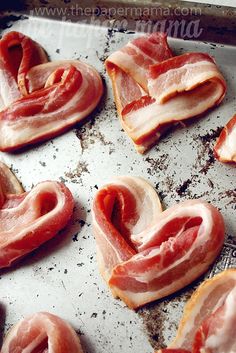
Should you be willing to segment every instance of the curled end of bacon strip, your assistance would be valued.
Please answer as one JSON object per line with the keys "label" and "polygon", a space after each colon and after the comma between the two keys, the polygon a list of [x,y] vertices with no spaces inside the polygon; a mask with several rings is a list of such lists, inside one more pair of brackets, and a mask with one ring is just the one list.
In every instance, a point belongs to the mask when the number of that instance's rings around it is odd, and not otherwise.
{"label": "curled end of bacon strip", "polygon": [[62,183],[50,181],[43,182],[37,185],[29,192],[23,192],[19,183],[6,166],[1,164],[0,167],[0,199],[2,202],[0,205],[0,268],[6,267],[10,266],[13,262],[25,255],[56,235],[59,231],[65,227],[72,215],[74,203],[73,196],[67,187]]}
{"label": "curled end of bacon strip", "polygon": [[236,344],[235,334],[236,316],[236,269],[228,269],[202,283],[194,293],[186,305],[184,311],[177,333],[177,336],[169,348],[184,349],[190,350],[193,353],[200,353],[205,352],[209,353],[228,352],[235,352]]}
{"label": "curled end of bacon strip", "polygon": [[131,308],[135,309],[145,304],[173,293],[190,283],[206,271],[215,259],[222,247],[224,239],[224,221],[218,210],[208,203],[201,200],[193,200],[180,203],[162,212],[159,199],[155,191],[148,183],[141,179],[132,177],[119,177],[99,190],[95,197],[93,205],[93,229],[97,245],[97,252],[100,271],[112,291],[113,295],[120,298]]}
{"label": "curled end of bacon strip", "polygon": [[26,75],[29,69],[33,66],[47,62],[48,58],[45,52],[41,46],[30,38],[22,33],[13,31],[6,34],[3,37],[0,41],[0,73],[1,83],[0,94],[2,102],[2,106],[7,106],[17,99],[19,99],[22,95],[26,95],[28,91],[26,83]]}
{"label": "curled end of bacon strip", "polygon": [[221,133],[214,148],[214,152],[217,159],[218,158],[220,162],[232,163],[236,163],[236,115],[234,115],[232,119],[228,122],[221,132]]}
{"label": "curled end of bacon strip", "polygon": [[70,353],[83,353],[83,351],[78,337],[75,331],[68,323],[57,316],[46,312],[39,312],[20,321],[10,330],[5,339],[0,353],[27,352],[36,352]]}

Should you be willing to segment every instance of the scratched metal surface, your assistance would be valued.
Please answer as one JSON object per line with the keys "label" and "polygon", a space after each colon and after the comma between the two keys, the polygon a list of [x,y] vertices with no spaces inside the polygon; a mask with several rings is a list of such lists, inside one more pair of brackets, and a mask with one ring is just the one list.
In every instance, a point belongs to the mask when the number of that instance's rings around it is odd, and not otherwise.
{"label": "scratched metal surface", "polygon": [[85,352],[94,353],[142,352],[151,353],[153,349],[168,344],[173,337],[185,302],[192,292],[197,283],[165,300],[148,305],[136,313],[129,310],[119,301],[112,298],[109,291],[99,275],[96,263],[95,244],[91,228],[91,203],[96,189],[114,175],[132,174],[144,177],[155,187],[166,207],[187,199],[201,197],[217,206],[223,214],[226,222],[226,244],[218,261],[209,272],[210,275],[227,267],[236,267],[236,233],[235,214],[236,202],[235,181],[236,169],[231,166],[221,164],[213,159],[212,148],[222,126],[226,123],[236,110],[236,48],[210,44],[177,40],[171,39],[170,43],[177,54],[187,51],[203,51],[209,53],[215,57],[228,83],[228,92],[223,104],[200,119],[194,120],[185,127],[176,128],[162,139],[157,146],[143,156],[136,153],[129,139],[120,127],[112,97],[111,86],[104,69],[104,59],[112,52],[126,43],[134,34],[114,32],[105,29],[41,19],[29,18],[11,23],[12,27],[4,31],[19,30],[29,35],[44,47],[52,60],[63,59],[80,59],[92,64],[96,67],[104,78],[107,87],[105,97],[99,108],[82,127],[77,127],[57,138],[20,153],[12,154],[0,153],[0,159],[10,166],[27,190],[37,183],[48,179],[61,180],[70,188],[76,198],[76,207],[72,224],[59,235],[9,270],[2,271],[0,284],[1,320],[2,332],[22,317],[37,311],[50,311],[68,320],[80,334]]}

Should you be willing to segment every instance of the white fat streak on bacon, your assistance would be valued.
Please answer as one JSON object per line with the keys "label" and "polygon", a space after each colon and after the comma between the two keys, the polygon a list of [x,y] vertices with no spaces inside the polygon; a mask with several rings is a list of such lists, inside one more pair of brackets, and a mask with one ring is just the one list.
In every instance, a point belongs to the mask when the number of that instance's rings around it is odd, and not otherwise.
{"label": "white fat streak on bacon", "polygon": [[[137,110],[133,110],[127,114],[123,116],[123,127],[132,139],[135,141],[151,133],[159,128],[163,125],[170,123],[176,123],[194,116],[199,115],[215,105],[218,102],[224,91],[223,85],[219,85],[214,82],[210,82],[199,87],[192,91],[185,93],[181,93],[162,104],[154,102]],[[143,147],[144,150],[150,146],[146,140],[146,144],[136,142],[136,145]],[[158,130],[155,136],[159,138]],[[153,143],[152,139],[151,143]]]}
{"label": "white fat streak on bacon", "polygon": [[52,353],[83,353],[83,351],[78,337],[76,333],[68,323],[57,316],[44,312],[40,312],[34,314],[31,316],[21,320],[10,330],[5,339],[0,353],[11,353],[16,350],[22,353],[30,353],[36,350],[39,346],[45,342],[45,352]]}
{"label": "white fat streak on bacon", "polygon": [[[219,158],[220,161],[225,162],[235,162],[236,164],[236,116],[234,116],[232,120],[232,122],[234,118],[235,122],[232,128],[230,130],[228,127],[229,122],[224,129],[226,131],[224,131],[226,135],[224,140],[221,145],[221,146],[216,148],[217,154]],[[219,142],[221,138],[222,137],[219,137]]]}
{"label": "white fat streak on bacon", "polygon": [[[7,266],[9,266],[19,257],[29,252],[29,249],[15,249],[14,246],[14,242],[27,236],[27,234],[31,234],[41,226],[56,219],[58,214],[66,205],[66,199],[65,195],[59,186],[60,184],[56,182],[49,181],[38,184],[31,192],[29,192],[21,203],[14,207],[0,210],[0,259],[3,259],[11,253],[11,258]],[[41,209],[42,203],[39,199],[46,193],[53,194],[56,200],[55,204],[52,210],[43,215],[41,213]],[[31,248],[29,244],[30,251],[36,247]],[[12,243],[13,247],[10,247]]]}
{"label": "white fat streak on bacon", "polygon": [[[140,232],[148,226],[154,223],[156,215],[162,212],[162,207],[159,198],[157,194],[150,184],[141,178],[124,176],[120,176],[112,179],[112,181],[105,185],[104,188],[114,185],[128,187],[129,190],[136,199],[136,205],[139,218],[135,224],[126,225],[132,234],[135,234]],[[97,247],[97,259],[100,272],[105,280],[108,281],[111,275],[111,271],[115,265],[124,261],[125,260],[122,256],[122,249],[116,249],[102,230],[97,221],[96,214],[96,210],[92,209],[93,223],[93,231],[96,239]],[[110,265],[108,266],[104,261],[103,252],[106,251],[106,257],[108,252],[110,253]],[[142,212],[144,209],[148,209],[148,212]]]}
{"label": "white fat streak on bacon", "polygon": [[[24,118],[20,117],[15,120],[0,120],[0,128],[1,148],[7,148],[25,144],[43,137],[48,133],[53,134],[62,129],[70,126],[80,121],[91,113],[97,105],[103,92],[103,88],[101,78],[97,71],[89,65],[76,61],[60,61],[58,62],[43,64],[36,66],[29,71],[27,78],[32,84],[28,83],[30,87],[36,89],[40,88],[47,77],[55,70],[60,67],[65,69],[72,65],[76,67],[81,72],[83,79],[82,84],[72,97],[64,106],[49,113],[39,114]],[[91,89],[94,91],[93,99],[84,111],[76,111],[76,112],[67,116],[67,112],[71,107],[75,107],[82,99],[86,99],[86,92]],[[49,97],[48,104],[51,104],[54,99],[53,95],[51,101]],[[41,71],[42,75],[41,80],[38,79]],[[35,80],[34,73],[37,75]]]}
{"label": "white fat streak on bacon", "polygon": [[170,348],[181,348],[191,350],[192,345],[195,334],[204,319],[220,307],[227,297],[230,292],[235,288],[236,284],[236,270],[232,269],[222,272],[211,279],[204,282],[194,293],[191,298],[188,302],[185,307],[183,316],[180,322],[176,337],[172,343],[171,342]]}
{"label": "white fat streak on bacon", "polygon": [[193,63],[186,64],[181,67],[170,69],[166,72],[160,75],[155,79],[149,79],[148,87],[150,96],[154,97],[157,103],[163,103],[168,97],[180,92],[189,91],[205,82],[212,81],[217,85],[222,81],[224,81],[224,79],[218,70],[215,64],[211,61],[204,60]]}

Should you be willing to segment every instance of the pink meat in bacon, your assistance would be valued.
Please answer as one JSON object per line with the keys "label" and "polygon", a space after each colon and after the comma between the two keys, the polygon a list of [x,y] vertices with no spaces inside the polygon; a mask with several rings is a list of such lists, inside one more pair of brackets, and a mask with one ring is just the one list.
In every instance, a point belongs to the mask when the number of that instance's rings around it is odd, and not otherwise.
{"label": "pink meat in bacon", "polygon": [[39,65],[34,67],[27,73],[26,78],[28,88],[31,93],[15,102],[0,113],[0,150],[5,151],[10,151],[29,144],[47,139],[57,135],[64,131],[77,122],[88,116],[98,103],[102,95],[103,89],[101,78],[95,69],[88,65],[77,61],[60,61]]}
{"label": "pink meat in bacon", "polygon": [[[166,36],[160,33],[156,33],[151,35],[159,40],[156,50],[150,44],[150,34],[130,42],[122,49],[110,55],[106,62],[107,71],[112,81],[113,90],[118,112],[120,116],[122,126],[127,133],[131,138],[138,152],[143,153],[154,144],[167,129],[181,121],[187,119],[200,115],[216,105],[220,104],[225,95],[226,89],[226,84],[214,61],[208,54],[202,53],[187,53],[179,56],[173,57],[166,41]],[[124,94],[123,87],[126,87],[125,80],[128,82],[129,90],[129,94]],[[135,43],[139,43],[138,50]],[[122,96],[126,97],[125,101]]]}
{"label": "pink meat in bacon", "polygon": [[205,272],[218,254],[223,244],[224,238],[224,221],[218,210],[211,205],[201,200],[192,200],[181,203],[161,212],[161,206],[157,195],[150,185],[140,178],[128,177],[119,177],[99,190],[95,198],[93,206],[93,227],[96,240],[100,272],[110,287],[114,296],[120,297],[129,307],[136,308],[149,302],[163,297],[175,292],[191,282]]}
{"label": "pink meat in bacon", "polygon": [[[74,201],[72,195],[67,187],[62,183],[50,181],[43,182],[34,187],[30,192],[24,192],[20,189],[20,185],[17,186],[17,181],[8,171],[6,174],[4,168],[0,164],[0,198],[1,202],[0,207],[0,268],[6,267],[10,266],[13,262],[25,255],[56,235],[59,231],[65,227],[71,217],[73,211]],[[11,180],[6,184],[6,178],[11,175]],[[13,183],[15,188],[12,194],[12,187]],[[6,185],[11,186],[11,188],[6,189]]]}
{"label": "pink meat in bacon", "polygon": [[187,349],[194,353],[199,353],[203,352],[212,353],[231,353],[236,351],[236,339],[235,335],[236,319],[236,313],[235,309],[236,303],[236,269],[231,269],[224,271],[212,278],[204,282],[194,293],[186,305],[183,316],[180,322],[176,338],[170,346],[170,348],[181,349]]}
{"label": "pink meat in bacon", "polygon": [[46,63],[48,60],[47,56],[42,47],[37,43],[25,35],[16,31],[10,32],[4,35],[0,41],[0,108],[7,106],[23,95],[27,94],[27,89],[25,81],[25,77],[29,69],[34,66],[39,64]]}
{"label": "pink meat in bacon", "polygon": [[223,129],[220,135],[214,148],[214,151],[217,158],[222,162],[227,162],[231,163],[232,162],[236,163],[236,115],[233,116],[233,117],[226,125]]}
{"label": "pink meat in bacon", "polygon": [[1,353],[20,353],[24,352],[41,353],[83,353],[83,351],[78,337],[75,331],[68,323],[57,316],[46,312],[39,312],[19,321],[8,333],[3,343]]}

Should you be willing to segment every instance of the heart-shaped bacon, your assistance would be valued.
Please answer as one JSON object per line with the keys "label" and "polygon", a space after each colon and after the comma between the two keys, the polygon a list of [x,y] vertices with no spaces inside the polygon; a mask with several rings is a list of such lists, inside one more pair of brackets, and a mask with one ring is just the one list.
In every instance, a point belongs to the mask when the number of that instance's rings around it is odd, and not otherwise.
{"label": "heart-shaped bacon", "polygon": [[51,137],[56,136],[84,118],[96,107],[101,97],[103,90],[102,82],[100,77],[96,70],[90,66],[81,62],[80,61],[61,61],[44,64],[34,67],[26,74],[27,85],[32,93],[16,101],[10,106],[0,113],[0,150],[5,151],[10,151],[34,142],[42,141]]}
{"label": "heart-shaped bacon", "polygon": [[112,81],[113,91],[118,113],[119,113],[122,126],[132,140],[138,152],[143,153],[153,145],[168,128],[182,121],[199,115],[211,108],[220,104],[226,93],[226,83],[215,63],[214,59],[205,53],[187,53],[174,57],[168,45],[165,33],[153,33],[131,41],[121,49],[110,55],[106,61],[106,69]]}
{"label": "heart-shaped bacon", "polygon": [[79,338],[73,328],[68,323],[57,316],[46,312],[39,312],[20,321],[10,330],[5,339],[0,353],[26,352],[31,353],[83,353]]}
{"label": "heart-shaped bacon", "polygon": [[36,142],[40,142],[60,134],[76,123],[88,116],[96,107],[103,93],[103,86],[101,78],[96,69],[89,65],[76,60],[67,60],[51,62],[47,62],[47,57],[43,50],[39,45],[23,34],[16,32],[10,32],[3,37],[0,41],[0,76],[1,80],[0,87],[0,118],[0,151],[11,151]]}
{"label": "heart-shaped bacon", "polygon": [[98,261],[100,272],[110,287],[114,296],[120,297],[130,308],[136,308],[154,300],[161,298],[175,292],[190,283],[207,270],[218,254],[223,245],[224,237],[224,221],[218,210],[207,202],[200,200],[191,200],[180,203],[162,212],[159,199],[153,188],[146,182],[138,177],[116,177],[113,182],[100,189],[95,197],[93,205],[93,229],[97,244]]}
{"label": "heart-shaped bacon", "polygon": [[58,182],[48,181],[43,182],[34,187],[30,192],[24,192],[20,189],[20,185],[16,179],[4,164],[0,163],[0,168],[0,264],[0,268],[9,266],[15,261],[36,248],[53,237],[68,223],[73,211],[74,202],[72,194],[64,184]]}

